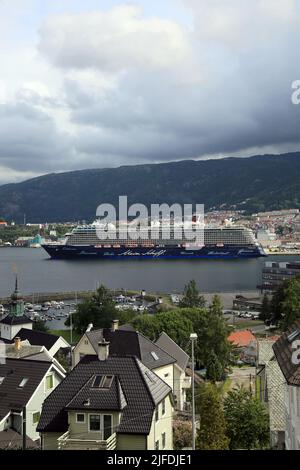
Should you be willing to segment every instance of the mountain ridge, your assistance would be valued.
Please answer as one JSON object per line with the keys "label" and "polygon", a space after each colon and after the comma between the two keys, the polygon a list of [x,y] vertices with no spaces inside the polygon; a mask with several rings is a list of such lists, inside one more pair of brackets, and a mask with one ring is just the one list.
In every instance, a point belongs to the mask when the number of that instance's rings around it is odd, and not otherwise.
{"label": "mountain ridge", "polygon": [[231,157],[207,160],[186,160],[164,163],[133,165],[135,166],[124,165],[117,168],[99,168],[47,174],[17,183],[10,183],[0,186],[0,217],[17,222],[22,222],[25,213],[28,222],[53,222],[91,220],[95,217],[96,209],[100,203],[110,203],[117,206],[119,195],[128,195],[128,203],[143,203],[148,206],[152,203],[191,203],[205,204],[207,210],[214,207],[235,207],[249,211],[268,210],[292,207],[300,207],[300,152],[278,155],[256,155],[252,157]]}

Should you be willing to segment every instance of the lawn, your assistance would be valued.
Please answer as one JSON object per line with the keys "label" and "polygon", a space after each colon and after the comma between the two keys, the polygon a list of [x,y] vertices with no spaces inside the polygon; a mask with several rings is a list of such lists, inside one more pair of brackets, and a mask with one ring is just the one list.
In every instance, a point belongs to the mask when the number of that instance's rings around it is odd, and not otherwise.
{"label": "lawn", "polygon": [[256,326],[264,325],[264,322],[263,322],[259,320],[239,320],[237,318],[233,324],[238,329],[245,329],[250,328]]}
{"label": "lawn", "polygon": [[[49,333],[58,336],[62,336],[66,341],[70,343],[71,340],[70,335],[70,330],[49,330]],[[81,337],[82,336],[73,331],[73,343],[77,343],[80,339]]]}

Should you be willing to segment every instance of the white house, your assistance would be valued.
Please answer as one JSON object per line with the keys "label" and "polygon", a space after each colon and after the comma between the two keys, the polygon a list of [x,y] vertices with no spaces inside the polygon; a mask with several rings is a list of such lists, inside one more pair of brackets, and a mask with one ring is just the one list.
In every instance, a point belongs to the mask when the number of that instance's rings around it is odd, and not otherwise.
{"label": "white house", "polygon": [[174,396],[175,404],[175,409],[182,411],[186,409],[186,394],[187,390],[191,388],[191,377],[186,374],[186,370],[189,361],[189,357],[182,348],[181,348],[163,331],[156,342],[156,343],[161,349],[165,351],[170,355],[175,358],[176,362],[173,363],[173,384],[172,388]]}
{"label": "white house", "polygon": [[285,380],[285,391],[284,395],[285,403],[285,416],[286,420],[285,427],[285,445],[287,450],[300,450],[300,321],[298,321],[285,333],[280,338],[274,345],[273,347],[276,358]]}
{"label": "white house", "polygon": [[40,417],[43,402],[65,377],[63,370],[50,359],[44,357],[44,361],[34,356],[23,358],[6,358],[5,362],[0,364],[0,445],[6,443],[9,448],[7,436],[11,435],[18,436],[22,436],[22,426],[23,416],[26,417],[26,435],[32,442],[39,442],[40,436],[37,427]]}
{"label": "white house", "polygon": [[38,427],[42,437],[42,448],[47,450],[51,449],[68,450],[173,450],[172,424],[173,404],[171,389],[154,371],[149,369],[135,356],[128,355],[124,356],[110,355],[110,343],[102,339],[98,345],[98,353],[84,357],[70,373],[66,378],[44,402],[41,418]]}

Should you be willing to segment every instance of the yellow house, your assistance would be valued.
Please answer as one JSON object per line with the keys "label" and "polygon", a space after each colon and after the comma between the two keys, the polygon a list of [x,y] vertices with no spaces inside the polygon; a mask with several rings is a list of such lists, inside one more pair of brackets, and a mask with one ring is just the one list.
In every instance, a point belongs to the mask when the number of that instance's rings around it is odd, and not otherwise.
{"label": "yellow house", "polygon": [[160,377],[172,390],[175,399],[176,409],[183,410],[186,402],[186,390],[191,387],[191,378],[186,376],[185,371],[189,357],[170,337],[163,332],[155,343],[150,340],[129,326],[120,326],[118,321],[114,319],[111,328],[93,330],[91,324],[73,350],[73,366],[75,366],[87,355],[96,355],[99,341],[103,339],[110,342],[110,352],[114,355],[135,355],[146,366]]}
{"label": "yellow house", "polygon": [[158,449],[172,450],[172,419],[173,407],[172,390],[155,372],[147,367],[135,356],[117,356],[110,354],[110,343],[102,339],[98,345],[98,354],[86,355],[76,366],[62,383],[48,398],[44,404],[38,428],[42,438],[42,448],[46,450],[152,450]]}

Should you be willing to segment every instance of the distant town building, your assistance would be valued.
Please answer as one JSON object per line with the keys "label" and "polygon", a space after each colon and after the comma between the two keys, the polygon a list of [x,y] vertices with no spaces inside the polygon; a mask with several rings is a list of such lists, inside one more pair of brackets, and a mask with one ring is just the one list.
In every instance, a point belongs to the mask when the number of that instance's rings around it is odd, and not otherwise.
{"label": "distant town building", "polygon": [[280,245],[280,241],[278,240],[277,239],[276,233],[266,229],[261,229],[257,231],[256,237],[258,242],[264,247],[276,246]]}
{"label": "distant town building", "polygon": [[278,288],[284,281],[289,280],[300,274],[300,262],[296,261],[292,262],[266,262],[264,267],[262,271],[262,282],[261,287],[262,291],[267,292],[271,292],[277,290]]}
{"label": "distant town building", "polygon": [[238,310],[249,310],[253,311],[258,312],[261,310],[262,306],[262,298],[258,297],[249,298],[241,295],[237,295],[233,301],[233,309]]}

